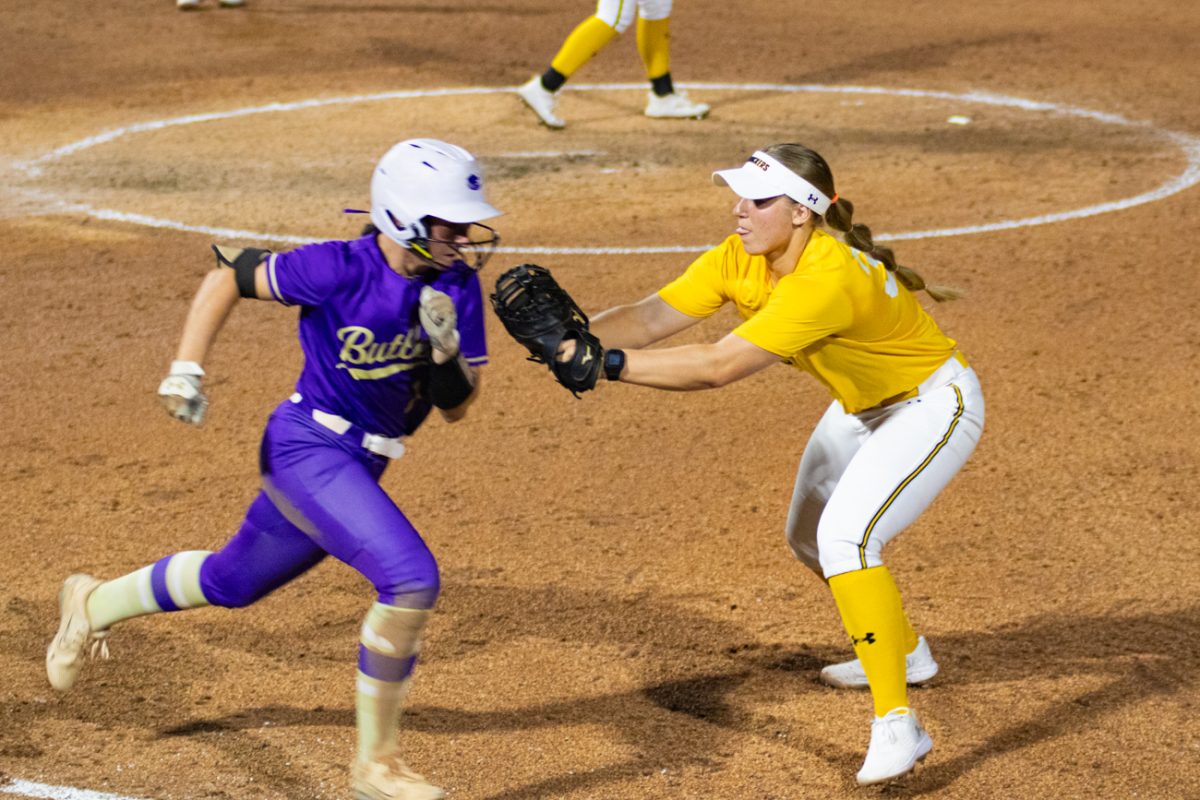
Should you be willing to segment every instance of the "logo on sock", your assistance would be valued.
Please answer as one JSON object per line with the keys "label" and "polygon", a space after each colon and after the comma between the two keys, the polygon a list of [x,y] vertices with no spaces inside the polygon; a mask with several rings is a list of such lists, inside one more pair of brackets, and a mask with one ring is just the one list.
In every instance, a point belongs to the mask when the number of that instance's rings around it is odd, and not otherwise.
{"label": "logo on sock", "polygon": [[864,637],[860,638],[852,637],[852,644],[856,646],[861,643],[872,644],[876,643],[873,632],[867,632]]}

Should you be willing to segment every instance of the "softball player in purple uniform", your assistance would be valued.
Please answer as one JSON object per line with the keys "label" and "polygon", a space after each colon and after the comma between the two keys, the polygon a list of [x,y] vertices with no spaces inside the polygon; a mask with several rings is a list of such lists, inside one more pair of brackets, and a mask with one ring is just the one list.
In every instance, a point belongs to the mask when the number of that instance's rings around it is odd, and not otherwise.
{"label": "softball player in purple uniform", "polygon": [[207,407],[201,363],[240,295],[299,307],[299,338],[306,361],[294,394],[271,413],[260,448],[261,491],[251,505],[239,530],[219,552],[178,552],[117,580],[105,582],[84,574],[68,577],[59,595],[61,623],[47,653],[47,674],[55,689],[68,690],[76,681],[86,648],[107,658],[106,638],[112,624],[140,615],[212,605],[234,608],[251,604],[331,555],[355,568],[372,583],[378,595],[361,628],[356,697],[358,745],[352,780],[356,797],[371,800],[424,800],[445,794],[406,767],[398,752],[399,715],[418,653],[421,634],[440,590],[437,563],[416,529],[377,483],[389,463],[403,454],[405,444],[435,405],[450,422],[462,418],[476,393],[478,367],[487,360],[481,291],[477,273],[498,240],[491,228],[477,224],[500,213],[485,201],[480,166],[467,150],[435,140],[416,139],[398,143],[380,160],[371,181],[371,228],[358,240],[326,242],[275,255],[261,250],[218,250],[220,265],[206,276],[188,314],[177,356],[158,392],[169,413],[185,422],[200,425]]}
{"label": "softball player in purple uniform", "polygon": [[565,121],[556,114],[557,93],[571,76],[637,19],[637,45],[650,85],[644,114],[648,117],[661,119],[704,118],[710,110],[709,105],[691,100],[684,91],[674,87],[670,71],[670,44],[669,29],[672,0],[598,0],[596,11],[576,27],[564,42],[548,68],[542,75],[536,75],[516,90],[518,95],[546,127],[557,129],[565,127]]}
{"label": "softball player in purple uniform", "polygon": [[[854,205],[836,195],[832,173],[821,155],[797,144],[780,144],[755,153],[739,168],[718,171],[713,178],[737,193],[735,234],[695,260],[679,278],[638,303],[616,307],[592,317],[591,330],[608,348],[603,357],[607,379],[662,389],[693,390],[718,387],[782,362],[814,376],[835,398],[809,438],[799,465],[785,532],[794,554],[828,584],[859,659],[824,668],[821,679],[838,687],[870,687],[875,713],[868,752],[856,779],[872,785],[903,775],[932,749],[932,741],[908,704],[906,685],[930,679],[938,671],[925,640],[915,634],[903,609],[900,594],[881,556],[884,546],[913,522],[964,465],[982,434],[985,404],[974,369],[916,299],[922,289],[938,301],[955,296],[951,290],[927,285],[917,273],[896,263],[891,250],[874,244],[868,227],[852,222]],[[716,343],[643,349],[716,313],[725,303],[733,303],[743,322]],[[793,426],[786,409],[761,409],[762,425],[790,432]],[[842,233],[844,242],[827,233],[826,226]]]}

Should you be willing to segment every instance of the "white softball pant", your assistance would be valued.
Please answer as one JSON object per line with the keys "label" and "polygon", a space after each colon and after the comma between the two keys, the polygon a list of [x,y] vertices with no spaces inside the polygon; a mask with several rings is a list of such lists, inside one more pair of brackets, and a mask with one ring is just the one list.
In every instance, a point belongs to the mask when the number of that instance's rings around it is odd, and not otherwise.
{"label": "white softball pant", "polygon": [[921,385],[918,396],[893,405],[848,415],[837,401],[830,405],[814,430],[800,462],[786,527],[789,544],[801,562],[827,579],[842,573],[882,565],[882,547],[913,522],[960,470],[977,445],[984,425],[984,401],[976,373],[952,358]]}
{"label": "white softball pant", "polygon": [[639,13],[642,18],[649,21],[665,19],[670,16],[672,0],[599,0],[595,16],[614,28],[619,33],[624,33]]}

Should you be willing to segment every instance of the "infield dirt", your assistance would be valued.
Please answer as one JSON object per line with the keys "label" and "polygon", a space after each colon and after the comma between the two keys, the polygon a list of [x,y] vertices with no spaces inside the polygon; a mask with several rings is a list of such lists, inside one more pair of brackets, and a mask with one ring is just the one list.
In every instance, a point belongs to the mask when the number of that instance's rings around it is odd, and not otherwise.
{"label": "infield dirt", "polygon": [[[730,199],[707,175],[774,141],[802,141],[826,155],[858,218],[880,234],[955,228],[1067,211],[1138,196],[1199,167],[1200,16],[1191,3],[859,3],[815,10],[759,0],[679,2],[672,18],[675,81],[988,92],[1112,114],[1144,125],[928,97],[691,88],[714,109],[705,122],[644,119],[642,90],[563,93],[564,132],[545,131],[510,93],[376,101],[239,117],[135,133],[20,169],[57,148],[136,123],[280,103],[416,89],[517,86],[542,67],[591,3],[251,1],[247,7],[180,14],[169,0],[111,0],[101,3],[7,3],[0,35],[0,375],[0,525],[6,541],[0,584],[0,777],[164,800],[349,797],[355,647],[371,586],[332,560],[247,610],[210,609],[131,621],[112,633],[113,660],[89,664],[72,694],[53,694],[41,662],[56,623],[55,591],[71,571],[115,577],[177,550],[219,548],[257,490],[257,441],[267,414],[289,392],[300,365],[293,310],[248,302],[236,310],[210,358],[211,421],[198,431],[167,418],[154,398],[199,279],[211,265],[208,235],[100,219],[61,201],[202,225],[301,237],[352,237],[374,162],[395,140],[441,136],[476,151],[488,168],[506,247],[704,246],[731,231]],[[1193,798],[1200,797],[1200,546],[1197,542],[1200,190],[1190,189],[1121,211],[1029,228],[895,242],[901,260],[968,295],[933,312],[979,372],[988,404],[987,431],[969,466],[886,554],[917,628],[928,637],[943,672],[911,696],[936,745],[914,776],[879,791],[853,786],[869,736],[870,697],[818,684],[819,668],[850,653],[828,590],[791,557],[782,533],[795,468],[809,431],[829,400],[815,381],[778,367],[719,391],[673,395],[611,385],[575,401],[488,319],[492,355],[480,399],[462,425],[430,420],[383,482],[438,555],[444,584],[405,719],[409,762],[459,800],[626,798]],[[495,257],[483,281],[526,259],[546,264],[589,312],[645,296],[683,270],[691,254],[508,254]],[[582,69],[573,84],[641,81],[632,31]],[[724,313],[682,339],[715,340],[734,322]]]}

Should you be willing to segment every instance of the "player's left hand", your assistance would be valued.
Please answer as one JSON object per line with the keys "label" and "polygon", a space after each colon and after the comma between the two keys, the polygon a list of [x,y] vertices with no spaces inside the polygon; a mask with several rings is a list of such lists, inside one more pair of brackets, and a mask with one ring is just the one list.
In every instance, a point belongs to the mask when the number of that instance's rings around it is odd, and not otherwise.
{"label": "player's left hand", "polygon": [[442,364],[458,356],[460,349],[460,337],[457,327],[457,314],[453,301],[450,296],[429,286],[425,286],[421,289],[419,304],[419,318],[432,346],[434,364]]}
{"label": "player's left hand", "polygon": [[604,351],[598,338],[588,330],[569,331],[559,345],[552,367],[552,372],[559,383],[578,397],[580,392],[594,389],[603,369]]}

